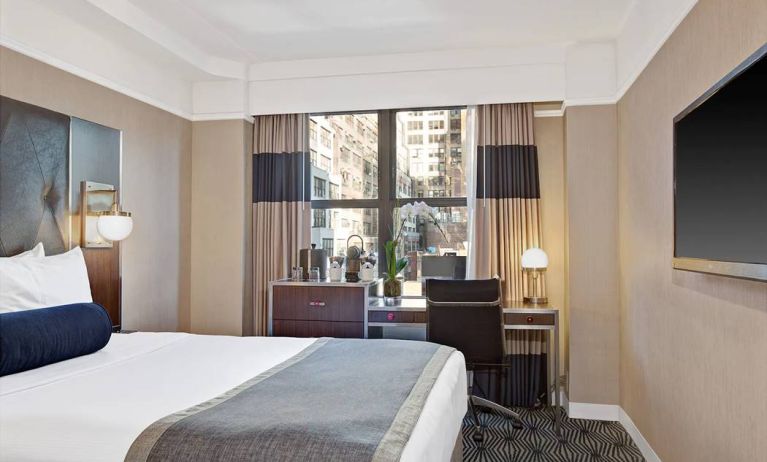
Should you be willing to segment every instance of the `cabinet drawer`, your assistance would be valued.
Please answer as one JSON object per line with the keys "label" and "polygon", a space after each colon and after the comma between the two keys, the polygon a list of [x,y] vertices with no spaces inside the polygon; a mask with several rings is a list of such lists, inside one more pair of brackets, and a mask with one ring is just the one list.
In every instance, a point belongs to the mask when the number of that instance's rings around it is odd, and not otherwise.
{"label": "cabinet drawer", "polygon": [[273,335],[278,336],[301,337],[325,337],[348,338],[364,338],[363,322],[341,322],[319,321],[293,320],[285,320],[273,319]]}
{"label": "cabinet drawer", "polygon": [[420,311],[374,311],[370,310],[368,314],[368,321],[371,323],[398,323],[396,324],[405,323],[427,323],[426,311]]}
{"label": "cabinet drawer", "polygon": [[363,322],[365,297],[364,288],[356,287],[338,287],[276,286],[273,289],[272,306],[272,319],[291,320],[333,321],[342,322]]}
{"label": "cabinet drawer", "polygon": [[505,324],[519,325],[546,326],[553,326],[555,321],[555,315],[548,313],[535,314],[523,313],[504,313],[504,320]]}

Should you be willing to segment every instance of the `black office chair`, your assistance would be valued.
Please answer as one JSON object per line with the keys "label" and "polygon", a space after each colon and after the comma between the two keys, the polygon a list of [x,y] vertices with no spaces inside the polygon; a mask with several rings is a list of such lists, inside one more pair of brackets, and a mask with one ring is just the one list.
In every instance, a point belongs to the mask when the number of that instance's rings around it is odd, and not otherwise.
{"label": "black office chair", "polygon": [[503,313],[500,300],[501,294],[499,279],[475,280],[461,280],[427,279],[426,284],[427,308],[427,341],[454,347],[464,354],[468,375],[468,402],[475,425],[474,441],[482,441],[483,437],[476,407],[485,407],[496,411],[513,419],[512,426],[517,429],[523,428],[519,415],[507,408],[489,400],[473,395],[473,371],[481,369],[504,369],[507,365],[505,359],[505,337],[503,321]]}

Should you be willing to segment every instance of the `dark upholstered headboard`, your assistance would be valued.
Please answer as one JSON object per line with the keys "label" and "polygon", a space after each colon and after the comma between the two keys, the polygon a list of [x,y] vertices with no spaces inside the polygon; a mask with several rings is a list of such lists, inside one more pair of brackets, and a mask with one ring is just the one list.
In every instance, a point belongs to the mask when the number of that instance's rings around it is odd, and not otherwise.
{"label": "dark upholstered headboard", "polygon": [[[0,256],[11,256],[32,248],[39,242],[43,243],[47,256],[64,252],[79,242],[79,226],[74,236],[70,222],[79,219],[79,211],[70,205],[71,188],[79,188],[79,180],[107,182],[119,187],[120,161],[120,131],[77,119],[73,121],[69,116],[11,99],[0,96]],[[93,300],[105,308],[115,326],[119,326],[121,317],[121,281],[119,259],[119,243],[110,248],[84,248],[83,253],[89,276]]]}
{"label": "dark upholstered headboard", "polygon": [[47,254],[52,255],[68,250],[70,242],[68,218],[70,117],[65,115],[0,96],[0,256],[11,256],[32,248],[39,242],[43,243]]}

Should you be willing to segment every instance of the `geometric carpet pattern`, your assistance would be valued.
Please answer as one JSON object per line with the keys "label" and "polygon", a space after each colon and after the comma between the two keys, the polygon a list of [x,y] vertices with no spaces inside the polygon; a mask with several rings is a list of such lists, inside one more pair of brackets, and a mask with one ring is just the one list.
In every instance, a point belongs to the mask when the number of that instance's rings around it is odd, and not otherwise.
{"label": "geometric carpet pattern", "polygon": [[475,442],[472,437],[474,431],[473,422],[469,414],[464,418],[463,435],[463,461],[469,462],[645,462],[642,454],[620,423],[580,419],[569,419],[561,409],[561,437],[557,436],[555,430],[553,408],[548,407],[539,409],[513,408],[520,414],[524,429],[514,429],[509,419],[496,413],[482,412],[479,415],[484,432],[484,440],[480,443]]}

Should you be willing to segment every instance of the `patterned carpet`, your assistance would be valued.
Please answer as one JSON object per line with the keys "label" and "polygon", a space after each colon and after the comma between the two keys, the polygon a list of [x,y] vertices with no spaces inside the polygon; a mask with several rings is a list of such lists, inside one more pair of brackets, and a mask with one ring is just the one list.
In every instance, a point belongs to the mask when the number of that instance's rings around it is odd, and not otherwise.
{"label": "patterned carpet", "polygon": [[473,427],[471,418],[467,416],[464,420],[463,439],[464,449],[464,461],[473,462],[645,462],[640,451],[620,423],[577,419],[570,419],[563,413],[561,439],[556,436],[553,420],[553,410],[549,408],[540,410],[526,409],[515,409],[521,416],[525,428],[518,430],[512,428],[511,421],[502,416],[485,412],[480,414],[480,419],[484,428],[484,441],[478,444],[472,440]]}

